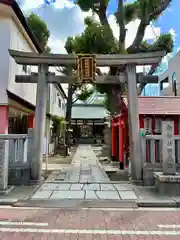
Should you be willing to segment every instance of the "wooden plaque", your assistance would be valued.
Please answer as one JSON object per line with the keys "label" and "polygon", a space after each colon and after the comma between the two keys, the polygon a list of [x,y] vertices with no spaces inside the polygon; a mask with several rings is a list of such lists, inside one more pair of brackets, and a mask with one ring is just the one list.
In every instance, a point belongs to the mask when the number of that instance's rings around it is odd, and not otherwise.
{"label": "wooden plaque", "polygon": [[87,83],[91,83],[95,81],[96,73],[96,60],[95,55],[78,55],[77,66],[77,76],[79,81]]}

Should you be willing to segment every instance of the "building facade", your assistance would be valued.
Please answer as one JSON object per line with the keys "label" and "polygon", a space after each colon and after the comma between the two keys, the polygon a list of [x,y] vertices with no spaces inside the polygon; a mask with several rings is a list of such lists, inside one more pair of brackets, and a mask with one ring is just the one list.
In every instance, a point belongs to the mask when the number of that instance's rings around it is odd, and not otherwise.
{"label": "building facade", "polygon": [[[41,53],[42,50],[30,28],[16,1],[12,0],[0,0],[0,51],[1,55],[0,60],[0,114],[0,134],[9,133],[19,134],[22,133],[27,133],[28,128],[34,128],[34,118],[36,99],[36,84],[24,83],[15,83],[15,74],[22,75],[31,74],[31,71],[35,71],[29,66],[25,66],[17,65],[14,60],[8,53],[8,49],[11,49],[20,51]],[[52,115],[65,117],[65,94],[61,86],[50,84],[48,90],[49,88],[47,103],[47,120]],[[47,121],[48,127],[50,127],[50,121]],[[47,134],[45,131],[45,137]]]}
{"label": "building facade", "polygon": [[72,127],[73,131],[72,133],[73,137],[77,142],[82,143],[96,143],[99,139],[99,141],[103,141],[104,137],[104,134],[105,120],[108,115],[103,103],[104,99],[104,96],[96,92],[85,102],[79,102],[73,105],[72,110]]}
{"label": "building facade", "polygon": [[167,71],[166,71],[159,76],[159,77],[160,95],[165,96],[180,96],[180,70],[179,66],[180,56],[180,52],[177,53],[177,54],[168,61],[168,67]]}

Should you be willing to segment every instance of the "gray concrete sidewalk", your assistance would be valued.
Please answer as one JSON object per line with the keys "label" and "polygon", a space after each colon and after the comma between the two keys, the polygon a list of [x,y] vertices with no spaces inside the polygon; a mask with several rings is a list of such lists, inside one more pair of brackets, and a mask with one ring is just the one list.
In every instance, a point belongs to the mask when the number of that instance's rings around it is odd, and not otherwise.
{"label": "gray concrete sidewalk", "polygon": [[98,182],[96,183],[105,182],[110,182],[110,181],[107,175],[104,170],[100,165],[98,160],[91,146],[89,145],[79,145],[72,161],[72,166],[65,179],[66,182],[84,183],[89,182],[87,183]]}

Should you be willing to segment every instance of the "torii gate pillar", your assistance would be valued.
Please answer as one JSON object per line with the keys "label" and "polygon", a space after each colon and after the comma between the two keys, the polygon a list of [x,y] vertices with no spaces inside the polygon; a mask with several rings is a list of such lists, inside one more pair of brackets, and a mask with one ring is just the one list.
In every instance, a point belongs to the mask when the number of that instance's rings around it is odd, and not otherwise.
{"label": "torii gate pillar", "polygon": [[128,78],[128,113],[129,131],[129,135],[130,155],[131,169],[132,177],[132,181],[137,184],[141,184],[142,182],[143,165],[142,158],[141,143],[140,139],[139,126],[139,119],[138,100],[137,93],[136,72],[136,65],[134,64],[128,64],[126,68],[126,70]]}
{"label": "torii gate pillar", "polygon": [[45,127],[46,115],[47,97],[48,85],[47,81],[48,65],[40,64],[38,67],[38,78],[37,87],[36,100],[35,117],[35,121],[33,139],[33,148],[31,164],[31,181],[37,183],[35,182],[40,182],[41,178],[42,158],[44,141],[44,135]]}

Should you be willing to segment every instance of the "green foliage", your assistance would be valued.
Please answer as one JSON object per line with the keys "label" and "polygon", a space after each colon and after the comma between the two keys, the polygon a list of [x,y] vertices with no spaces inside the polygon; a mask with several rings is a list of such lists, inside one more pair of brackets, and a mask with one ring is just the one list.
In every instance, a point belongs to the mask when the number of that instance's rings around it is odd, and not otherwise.
{"label": "green foliage", "polygon": [[[133,20],[135,20],[136,19],[138,14],[137,8],[137,4],[135,1],[134,3],[130,3],[124,4],[124,19],[126,24],[127,24]],[[119,23],[120,17],[121,17],[119,13],[117,12],[115,12],[115,15],[117,23]]]}
{"label": "green foliage", "polygon": [[68,39],[67,40],[65,44],[65,49],[66,49],[68,53],[77,53],[75,54],[82,53],[96,53],[98,54],[113,53],[117,52],[117,43],[118,42],[113,39],[112,39],[106,26],[103,26],[99,23],[89,18],[85,19],[86,26],[85,31],[80,35],[73,37],[66,38]]}
{"label": "green foliage", "polygon": [[[102,0],[76,0],[75,3],[80,7],[82,11],[86,11],[85,12],[90,10],[90,9],[94,10],[98,9],[100,4],[102,1]],[[109,1],[110,0],[103,0],[103,3],[106,5],[108,5]]]}
{"label": "green foliage", "polygon": [[42,48],[45,52],[50,52],[50,48],[47,46],[48,40],[50,36],[50,32],[49,31],[46,23],[37,15],[33,13],[31,13],[27,18],[28,23],[30,26],[32,30],[32,31],[36,37]]}
{"label": "green foliage", "polygon": [[63,117],[53,116],[52,115],[52,120],[53,122],[52,127],[53,125],[52,130],[52,132],[55,137],[59,137],[62,131],[64,131],[64,127],[63,122],[64,124],[64,119]]}
{"label": "green foliage", "polygon": [[146,41],[142,41],[140,46],[141,52],[142,52],[156,51],[165,50],[167,54],[168,53],[172,52],[173,48],[173,38],[171,34],[170,33],[166,34],[161,34],[156,40],[153,44],[150,44]]}
{"label": "green foliage", "polygon": [[153,49],[155,50],[159,50],[157,49],[162,50],[162,49],[164,50],[168,53],[172,52],[173,47],[174,43],[173,42],[173,38],[171,34],[169,33],[167,34],[161,34],[159,38],[157,39],[153,45]]}
{"label": "green foliage", "polygon": [[89,88],[85,85],[82,85],[81,90],[80,88],[80,93],[76,93],[76,97],[81,101],[85,101],[93,94],[95,89],[92,87],[93,88]]}

